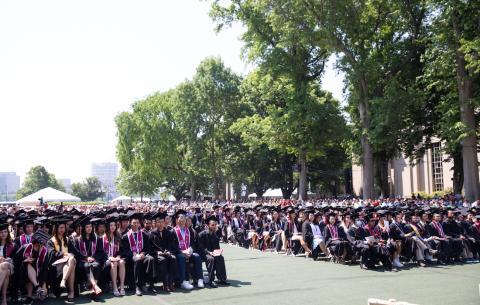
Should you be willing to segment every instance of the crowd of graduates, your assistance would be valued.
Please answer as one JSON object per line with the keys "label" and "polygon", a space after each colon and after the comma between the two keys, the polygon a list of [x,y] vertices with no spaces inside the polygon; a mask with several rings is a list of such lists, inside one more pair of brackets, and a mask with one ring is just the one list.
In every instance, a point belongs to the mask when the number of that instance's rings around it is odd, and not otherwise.
{"label": "crowd of graduates", "polygon": [[43,300],[48,297],[66,297],[66,302],[72,302],[85,290],[94,299],[105,293],[119,298],[131,293],[140,296],[144,293],[172,292],[177,289],[216,288],[220,285],[228,285],[222,243],[246,248],[345,264],[358,264],[365,269],[382,268],[393,271],[401,270],[405,264],[423,266],[477,263],[480,255],[480,213],[475,204],[464,205],[442,200],[406,200],[364,201],[352,200],[323,200],[306,202],[286,201],[269,201],[242,203],[179,202],[143,204],[113,207],[60,206],[25,209],[11,207],[0,212],[0,287],[2,294],[2,305],[7,305],[7,294],[12,302],[19,301],[29,305],[34,299]]}
{"label": "crowd of graduates", "polygon": [[[67,209],[62,206],[58,208],[40,208],[28,209],[10,208],[0,214],[0,287],[2,294],[2,305],[6,305],[8,301],[30,304],[35,300],[43,300],[49,297],[62,298],[64,293],[67,302],[72,302],[85,290],[93,300],[106,292],[113,296],[120,297],[127,295],[129,290],[138,296],[147,293],[169,293],[179,289],[203,288],[207,285],[211,288],[216,288],[220,285],[228,286],[225,264],[217,233],[217,222],[215,217],[206,217],[193,230],[191,217],[183,209],[177,209],[169,216],[163,209],[131,207],[127,208],[107,207],[83,211],[76,208]],[[207,273],[203,272],[205,263]]]}

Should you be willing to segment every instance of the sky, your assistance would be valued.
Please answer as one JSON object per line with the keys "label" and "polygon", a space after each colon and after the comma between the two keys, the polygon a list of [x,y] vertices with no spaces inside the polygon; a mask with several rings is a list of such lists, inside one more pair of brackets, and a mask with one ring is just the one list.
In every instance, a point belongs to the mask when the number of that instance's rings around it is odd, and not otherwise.
{"label": "sky", "polygon": [[[207,56],[220,56],[227,66],[237,73],[244,75],[252,68],[241,59],[241,26],[235,26],[218,34],[214,30],[214,25],[208,14],[209,2],[197,0],[138,0],[134,1],[114,0],[84,0],[80,1],[50,0],[1,0],[0,5],[0,172],[14,171],[23,178],[30,167],[37,165],[43,165],[58,178],[70,178],[73,182],[79,181],[90,175],[91,162],[116,162],[115,149],[117,139],[114,118],[120,112],[129,110],[132,103],[154,92],[170,89],[193,75],[198,64]],[[322,81],[324,89],[332,92],[336,98],[342,99],[342,76],[333,71],[333,60],[329,65]]]}

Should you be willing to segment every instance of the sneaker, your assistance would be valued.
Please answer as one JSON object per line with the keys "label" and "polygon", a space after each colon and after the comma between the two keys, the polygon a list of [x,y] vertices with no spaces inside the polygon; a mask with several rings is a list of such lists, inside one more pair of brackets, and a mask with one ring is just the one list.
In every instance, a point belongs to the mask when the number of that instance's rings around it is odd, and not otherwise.
{"label": "sneaker", "polygon": [[115,297],[119,297],[120,296],[120,292],[118,290],[114,290],[113,293],[113,294]]}
{"label": "sneaker", "polygon": [[136,292],[134,293],[138,296],[142,296],[142,291],[140,287],[136,287]]}
{"label": "sneaker", "polygon": [[197,285],[198,288],[204,288],[204,283],[203,279],[199,279]]}
{"label": "sneaker", "polygon": [[193,289],[193,285],[192,285],[187,281],[183,281],[181,285],[181,288],[185,290],[191,290]]}
{"label": "sneaker", "polygon": [[121,296],[125,296],[126,295],[125,290],[126,289],[120,289],[119,292],[120,297]]}
{"label": "sneaker", "polygon": [[399,259],[394,259],[392,263],[392,266],[396,268],[400,268],[404,267],[404,265],[400,263]]}

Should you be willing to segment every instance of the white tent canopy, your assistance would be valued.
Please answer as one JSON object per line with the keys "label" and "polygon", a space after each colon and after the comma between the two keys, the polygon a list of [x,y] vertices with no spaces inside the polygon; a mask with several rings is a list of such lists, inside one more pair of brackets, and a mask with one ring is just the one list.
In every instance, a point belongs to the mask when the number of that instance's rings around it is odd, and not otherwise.
{"label": "white tent canopy", "polygon": [[116,204],[120,203],[121,204],[126,203],[130,203],[131,199],[131,197],[123,195],[121,196],[119,196],[111,200],[112,203],[118,203]]}
{"label": "white tent canopy", "polygon": [[283,196],[282,192],[280,188],[276,188],[278,189],[268,189],[263,195],[263,197],[270,198],[283,198]]}
{"label": "white tent canopy", "polygon": [[80,202],[81,200],[80,198],[64,192],[55,189],[50,187],[47,187],[36,192],[17,201],[21,205],[35,204],[39,204],[39,198],[43,198],[43,201],[48,203],[49,202]]}

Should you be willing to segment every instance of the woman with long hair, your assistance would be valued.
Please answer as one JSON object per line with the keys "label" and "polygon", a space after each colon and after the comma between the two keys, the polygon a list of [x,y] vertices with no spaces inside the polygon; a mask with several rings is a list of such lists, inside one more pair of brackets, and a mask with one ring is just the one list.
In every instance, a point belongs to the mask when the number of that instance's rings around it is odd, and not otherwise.
{"label": "woman with long hair", "polygon": [[116,296],[125,296],[124,282],[125,280],[125,260],[120,257],[120,251],[121,237],[118,231],[115,218],[107,218],[106,222],[107,228],[106,233],[102,238],[103,248],[108,257],[105,263],[105,270],[109,271],[112,283],[113,293]]}
{"label": "woman with long hair", "polygon": [[8,230],[8,224],[6,223],[1,225],[0,226],[0,288],[2,296],[2,300],[1,305],[7,305],[7,291],[9,283],[10,277],[14,271],[13,257],[15,254],[15,246],[12,240]]}
{"label": "woman with long hair", "polygon": [[91,296],[94,298],[98,297],[102,292],[101,288],[97,285],[101,270],[104,265],[106,259],[106,255],[103,249],[102,240],[95,235],[94,228],[89,217],[86,217],[81,223],[82,228],[80,236],[74,238],[69,246],[69,252],[74,253],[77,263],[77,268],[81,271],[77,274],[81,277],[80,281],[86,281],[91,284],[92,288]]}
{"label": "woman with long hair", "polygon": [[61,290],[67,288],[68,283],[68,291],[67,302],[73,302],[74,296],[75,270],[77,262],[73,254],[69,252],[67,238],[67,231],[66,224],[69,219],[58,219],[53,221],[54,224],[52,232],[52,238],[47,242],[47,247],[53,251],[55,259],[56,275],[57,278],[61,277],[60,286]]}

